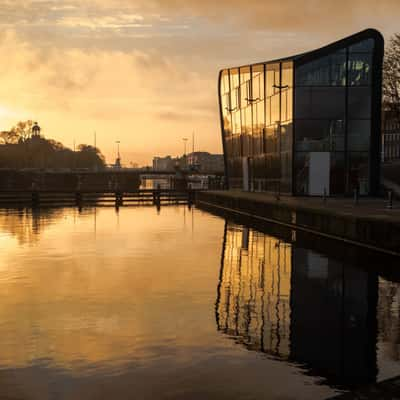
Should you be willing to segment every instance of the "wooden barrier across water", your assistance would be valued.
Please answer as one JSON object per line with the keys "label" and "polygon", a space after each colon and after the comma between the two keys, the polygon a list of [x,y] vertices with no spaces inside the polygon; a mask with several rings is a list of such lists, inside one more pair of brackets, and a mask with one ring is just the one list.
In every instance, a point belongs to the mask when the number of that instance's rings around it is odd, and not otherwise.
{"label": "wooden barrier across water", "polygon": [[66,206],[109,205],[124,206],[145,205],[152,204],[158,206],[172,204],[190,204],[194,201],[197,190],[190,189],[186,190],[162,189],[141,189],[132,191],[77,191],[73,192],[53,191],[0,191],[0,206],[30,205],[31,206]]}

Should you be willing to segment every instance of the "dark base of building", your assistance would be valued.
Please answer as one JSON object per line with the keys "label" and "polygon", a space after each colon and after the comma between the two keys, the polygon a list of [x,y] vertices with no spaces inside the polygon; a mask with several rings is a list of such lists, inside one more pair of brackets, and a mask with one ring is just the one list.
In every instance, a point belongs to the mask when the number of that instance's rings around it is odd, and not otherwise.
{"label": "dark base of building", "polygon": [[252,193],[230,190],[232,191],[218,191],[198,192],[196,202],[199,206],[205,206],[277,224],[296,230],[304,231],[331,239],[338,240],[350,244],[364,247],[373,250],[400,257],[400,208],[395,205],[388,209],[388,203],[383,198],[370,198],[360,199],[356,204],[353,199],[348,199],[283,197],[277,197],[263,193]]}

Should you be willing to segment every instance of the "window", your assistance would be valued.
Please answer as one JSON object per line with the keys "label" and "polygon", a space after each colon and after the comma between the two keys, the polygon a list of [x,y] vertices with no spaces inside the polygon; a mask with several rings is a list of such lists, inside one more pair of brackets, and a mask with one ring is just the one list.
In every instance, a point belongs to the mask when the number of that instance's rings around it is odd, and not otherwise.
{"label": "window", "polygon": [[371,84],[371,61],[372,55],[367,53],[350,53],[348,61],[348,77],[350,86],[366,86]]}
{"label": "window", "polygon": [[296,117],[304,119],[329,119],[340,120],[345,118],[345,88],[330,87],[298,87],[296,91],[295,99]]}
{"label": "window", "polygon": [[344,86],[346,83],[346,54],[341,51],[311,62],[306,63],[298,67],[296,71],[296,86]]}
{"label": "window", "polygon": [[367,119],[371,117],[371,89],[368,87],[353,87],[348,89],[348,114],[349,118],[358,119]]}
{"label": "window", "polygon": [[344,144],[345,120],[298,120],[296,123],[296,151],[344,151]]}
{"label": "window", "polygon": [[371,130],[370,120],[350,120],[348,124],[348,151],[368,151],[370,142]]}

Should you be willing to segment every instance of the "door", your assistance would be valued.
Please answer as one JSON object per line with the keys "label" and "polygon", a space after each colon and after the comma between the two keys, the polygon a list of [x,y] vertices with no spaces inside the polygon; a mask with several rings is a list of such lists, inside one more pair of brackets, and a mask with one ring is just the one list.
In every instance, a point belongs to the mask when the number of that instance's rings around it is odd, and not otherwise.
{"label": "door", "polygon": [[329,197],[330,189],[330,152],[309,152],[309,195],[316,196],[321,196],[325,194]]}

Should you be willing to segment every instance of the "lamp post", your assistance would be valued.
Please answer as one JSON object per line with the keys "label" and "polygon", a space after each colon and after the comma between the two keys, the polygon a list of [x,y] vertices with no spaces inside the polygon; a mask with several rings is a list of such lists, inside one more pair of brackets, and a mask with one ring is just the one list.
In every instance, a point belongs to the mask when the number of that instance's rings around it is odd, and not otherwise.
{"label": "lamp post", "polygon": [[121,168],[120,151],[120,142],[118,139],[115,143],[117,144],[117,156],[115,165],[117,168]]}
{"label": "lamp post", "polygon": [[186,151],[186,147],[188,139],[189,138],[182,138],[184,145],[184,166],[187,166]]}

